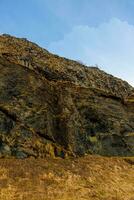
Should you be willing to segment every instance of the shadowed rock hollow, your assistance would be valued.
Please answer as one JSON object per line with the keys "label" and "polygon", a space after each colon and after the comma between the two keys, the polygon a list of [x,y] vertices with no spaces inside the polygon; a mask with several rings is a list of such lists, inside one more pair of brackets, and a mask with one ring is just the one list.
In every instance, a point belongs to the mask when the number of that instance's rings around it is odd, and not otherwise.
{"label": "shadowed rock hollow", "polygon": [[7,157],[14,156],[18,158],[25,158],[31,156],[37,157],[56,156],[64,157],[69,156],[80,156],[89,153],[111,156],[134,156],[134,97],[133,93],[134,89],[126,82],[112,76],[95,67],[87,67],[75,61],[69,60],[52,54],[35,44],[30,42],[24,38],[20,39],[3,34],[0,38],[0,125],[0,157]]}

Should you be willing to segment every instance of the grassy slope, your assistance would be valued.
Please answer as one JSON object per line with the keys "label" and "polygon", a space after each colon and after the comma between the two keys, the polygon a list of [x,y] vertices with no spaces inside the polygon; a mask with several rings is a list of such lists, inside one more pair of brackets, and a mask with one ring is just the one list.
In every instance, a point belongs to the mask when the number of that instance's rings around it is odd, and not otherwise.
{"label": "grassy slope", "polygon": [[91,200],[134,200],[134,158],[107,158],[99,156],[85,156],[87,157],[76,159],[65,159],[67,160],[60,159],[54,159],[48,158],[44,159],[36,159],[38,160],[32,158],[24,160],[8,159],[0,159],[0,200],[66,200],[82,200],[86,199]]}

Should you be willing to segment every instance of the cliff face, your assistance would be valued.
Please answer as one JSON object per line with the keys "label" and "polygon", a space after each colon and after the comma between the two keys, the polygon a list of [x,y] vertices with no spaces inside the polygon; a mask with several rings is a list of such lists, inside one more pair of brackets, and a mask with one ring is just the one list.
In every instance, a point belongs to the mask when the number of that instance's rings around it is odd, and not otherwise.
{"label": "cliff face", "polygon": [[24,158],[30,156],[40,157],[53,156],[59,156],[61,157],[83,155],[86,153],[95,153],[103,155],[113,155],[130,156],[134,155],[134,101],[131,100],[133,95],[133,88],[126,82],[107,74],[99,69],[94,67],[86,67],[77,62],[73,61],[54,55],[25,39],[19,39],[4,34],[0,38],[0,113],[0,157],[14,156],[18,158]]}

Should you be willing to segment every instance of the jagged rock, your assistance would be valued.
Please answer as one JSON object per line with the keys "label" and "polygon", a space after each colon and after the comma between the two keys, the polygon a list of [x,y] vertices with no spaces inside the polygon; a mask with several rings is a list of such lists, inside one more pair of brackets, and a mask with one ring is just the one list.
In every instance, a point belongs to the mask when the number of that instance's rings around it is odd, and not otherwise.
{"label": "jagged rock", "polygon": [[[0,38],[0,114],[0,137],[1,143],[8,146],[10,150],[10,155],[20,158],[24,158],[30,156],[38,157],[53,156],[67,157],[68,156],[80,156],[86,153],[92,153],[104,155],[109,155],[134,156],[134,105],[132,101],[130,107],[126,102],[132,94],[133,88],[126,82],[107,74],[101,70],[95,67],[87,67],[77,62],[66,59],[52,54],[27,40],[15,38],[8,35],[2,35]],[[4,157],[3,151],[0,147],[0,152]]]}

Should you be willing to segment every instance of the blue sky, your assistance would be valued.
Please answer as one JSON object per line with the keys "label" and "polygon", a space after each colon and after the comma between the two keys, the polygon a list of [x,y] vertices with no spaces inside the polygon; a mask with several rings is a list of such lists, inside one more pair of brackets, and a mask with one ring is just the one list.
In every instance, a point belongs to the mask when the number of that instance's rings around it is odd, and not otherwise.
{"label": "blue sky", "polygon": [[0,0],[0,33],[8,33],[20,37],[25,37],[35,42],[54,53],[73,59],[79,60],[88,65],[99,65],[104,70],[127,81],[134,86],[134,80],[133,76],[134,72],[134,11],[134,0]]}

